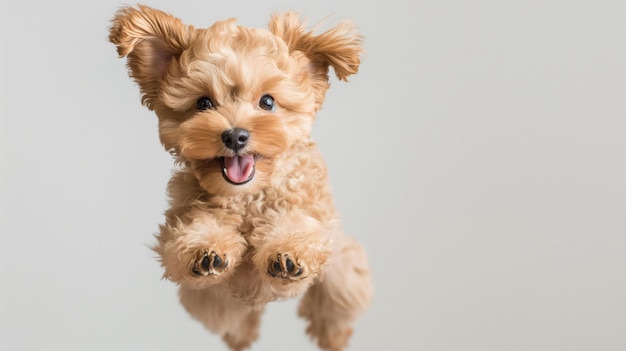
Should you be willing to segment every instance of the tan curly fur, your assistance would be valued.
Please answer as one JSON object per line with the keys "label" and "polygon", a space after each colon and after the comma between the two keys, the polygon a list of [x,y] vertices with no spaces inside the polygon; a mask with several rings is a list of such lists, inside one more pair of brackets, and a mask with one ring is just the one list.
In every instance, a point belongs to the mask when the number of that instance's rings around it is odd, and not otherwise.
{"label": "tan curly fur", "polygon": [[[160,141],[180,165],[167,186],[170,202],[154,248],[159,255],[166,277],[180,285],[180,301],[189,313],[211,331],[220,335],[233,351],[244,350],[256,339],[264,305],[271,301],[303,295],[298,313],[310,322],[306,331],[323,349],[336,351],[345,349],[356,319],[369,305],[372,294],[370,275],[364,250],[356,241],[342,233],[330,189],[325,165],[310,136],[316,112],[320,108],[329,85],[329,67],[342,80],[357,72],[360,61],[361,39],[349,21],[317,35],[307,29],[297,13],[283,13],[272,16],[268,30],[242,27],[233,19],[217,22],[207,29],[196,29],[165,13],[145,6],[120,8],[113,20],[109,40],[117,46],[119,56],[127,57],[129,73],[140,87],[143,103],[158,116]],[[244,130],[246,134],[233,141],[227,135],[235,130]],[[207,109],[198,103],[203,99],[211,103]]]}

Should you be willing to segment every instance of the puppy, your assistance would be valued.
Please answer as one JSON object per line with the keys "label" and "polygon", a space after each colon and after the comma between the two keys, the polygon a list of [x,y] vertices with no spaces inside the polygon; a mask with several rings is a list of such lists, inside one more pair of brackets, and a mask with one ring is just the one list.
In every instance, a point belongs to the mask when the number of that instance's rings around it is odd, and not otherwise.
{"label": "puppy", "polygon": [[318,36],[307,30],[296,13],[283,13],[272,16],[268,30],[247,28],[236,24],[234,19],[217,22],[207,29],[197,29],[166,13],[145,6],[120,8],[112,21],[109,40],[116,45],[120,57],[126,57],[130,76],[138,83],[144,104],[157,114],[160,140],[179,166],[167,186],[170,202],[154,248],[160,258],[165,277],[178,284],[180,300],[185,309],[209,330],[220,335],[230,349],[237,351],[247,348],[257,338],[261,314],[267,302],[303,295],[298,313],[308,321],[307,332],[322,349],[337,351],[345,349],[357,317],[368,307],[372,294],[371,278],[365,252],[357,242],[342,233],[330,189],[325,165],[310,135],[316,113],[320,108],[329,85],[329,67],[341,81],[358,71],[362,42],[352,23],[344,22]]}

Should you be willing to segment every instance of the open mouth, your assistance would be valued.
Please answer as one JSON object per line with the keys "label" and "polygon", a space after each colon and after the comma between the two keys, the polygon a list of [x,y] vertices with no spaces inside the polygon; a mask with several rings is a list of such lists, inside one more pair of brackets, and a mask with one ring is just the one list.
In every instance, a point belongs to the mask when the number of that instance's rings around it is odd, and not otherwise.
{"label": "open mouth", "polygon": [[220,157],[219,159],[221,166],[222,175],[226,181],[234,185],[242,185],[252,180],[255,174],[255,166],[257,157],[253,155],[237,155],[233,157]]}

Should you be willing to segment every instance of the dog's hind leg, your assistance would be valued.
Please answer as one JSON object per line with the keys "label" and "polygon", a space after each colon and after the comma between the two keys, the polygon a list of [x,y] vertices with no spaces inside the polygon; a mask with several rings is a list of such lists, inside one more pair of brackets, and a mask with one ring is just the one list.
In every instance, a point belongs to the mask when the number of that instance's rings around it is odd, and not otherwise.
{"label": "dog's hind leg", "polygon": [[206,329],[221,336],[224,341],[232,351],[241,351],[249,347],[258,337],[258,333],[260,318],[263,311],[263,307],[250,307],[240,300],[231,296],[230,292],[219,286],[201,290],[190,289],[182,286],[179,291],[179,296],[182,304],[185,308],[194,318],[203,323]]}
{"label": "dog's hind leg", "polygon": [[371,278],[366,256],[362,247],[352,238],[342,236],[335,241],[335,249],[328,263],[318,281],[307,291],[300,304],[299,315],[310,321],[306,331],[312,338],[317,340],[319,346],[324,350],[341,351],[346,346],[351,335],[356,318],[368,307],[372,298],[372,287]]}

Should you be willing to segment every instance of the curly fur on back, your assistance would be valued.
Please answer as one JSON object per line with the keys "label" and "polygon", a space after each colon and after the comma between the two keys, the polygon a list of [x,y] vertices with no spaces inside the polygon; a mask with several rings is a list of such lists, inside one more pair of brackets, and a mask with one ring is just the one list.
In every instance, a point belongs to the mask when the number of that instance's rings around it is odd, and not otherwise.
{"label": "curly fur on back", "polygon": [[140,86],[143,103],[158,116],[160,141],[181,166],[168,184],[170,202],[154,248],[160,257],[165,277],[179,284],[181,302],[191,315],[223,338],[232,350],[243,350],[257,338],[261,312],[266,302],[303,295],[299,313],[310,322],[307,331],[323,349],[342,350],[346,345],[356,318],[367,308],[371,299],[371,282],[365,253],[357,241],[342,234],[329,185],[325,165],[310,136],[316,113],[321,106],[327,89],[329,66],[342,81],[358,71],[362,42],[352,23],[344,22],[318,36],[307,30],[296,13],[283,13],[272,16],[268,30],[242,27],[232,19],[217,22],[207,29],[196,29],[165,13],[145,6],[120,8],[113,20],[109,40],[117,46],[119,56],[126,56],[130,75]]}

